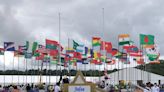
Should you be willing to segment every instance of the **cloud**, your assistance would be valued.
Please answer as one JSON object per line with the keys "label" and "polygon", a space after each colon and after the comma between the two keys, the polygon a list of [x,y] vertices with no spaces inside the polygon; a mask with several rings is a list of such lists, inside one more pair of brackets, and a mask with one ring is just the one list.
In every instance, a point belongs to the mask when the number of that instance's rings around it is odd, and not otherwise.
{"label": "cloud", "polygon": [[[91,1],[85,0],[68,0],[70,1],[64,0],[20,0],[0,0],[0,43],[2,46],[4,41],[13,41],[19,44],[23,44],[26,40],[33,41],[37,41],[44,44],[46,38],[55,40],[59,41],[59,18],[58,13],[61,12],[61,41],[62,45],[66,46],[68,42],[68,38],[75,39],[78,41],[87,43],[87,46],[90,46],[91,38],[94,36],[100,36],[103,40],[107,41],[111,41],[116,48],[118,40],[117,36],[123,33],[127,33],[131,35],[131,39],[134,41],[137,46],[139,46],[139,34],[141,33],[146,34],[150,34],[155,35],[155,40],[160,48],[164,47],[163,41],[164,29],[164,13],[160,11],[164,9],[163,5],[164,1],[162,0],[143,0],[145,1],[139,0],[128,0],[124,1],[120,0],[89,0]],[[104,32],[102,32],[103,27],[102,18],[102,8],[104,8]],[[164,55],[164,50],[160,50],[161,55]]]}

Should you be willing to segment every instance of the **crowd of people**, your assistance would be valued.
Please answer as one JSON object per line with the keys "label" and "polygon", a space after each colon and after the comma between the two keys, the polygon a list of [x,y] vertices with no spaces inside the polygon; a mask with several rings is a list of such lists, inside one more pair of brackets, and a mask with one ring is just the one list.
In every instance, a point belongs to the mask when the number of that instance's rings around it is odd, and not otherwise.
{"label": "crowd of people", "polygon": [[62,92],[61,87],[61,85],[65,83],[69,83],[70,81],[68,77],[66,76],[65,75],[63,79],[61,75],[59,82],[58,82],[53,85],[48,84],[44,83],[36,85],[35,86],[32,82],[32,84],[20,85],[12,85],[4,86],[0,85],[0,92]]}

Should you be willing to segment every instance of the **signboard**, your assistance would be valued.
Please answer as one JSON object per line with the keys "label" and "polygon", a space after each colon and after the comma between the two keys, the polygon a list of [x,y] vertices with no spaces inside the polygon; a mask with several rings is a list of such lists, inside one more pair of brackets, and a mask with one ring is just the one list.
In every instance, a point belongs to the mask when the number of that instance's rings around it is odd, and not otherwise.
{"label": "signboard", "polygon": [[91,86],[69,86],[68,88],[68,92],[91,92]]}

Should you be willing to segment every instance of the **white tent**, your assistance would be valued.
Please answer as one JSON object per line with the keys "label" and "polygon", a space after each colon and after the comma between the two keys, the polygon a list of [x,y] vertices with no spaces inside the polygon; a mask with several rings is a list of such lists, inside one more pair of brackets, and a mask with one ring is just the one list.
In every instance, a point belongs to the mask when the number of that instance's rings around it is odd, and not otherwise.
{"label": "white tent", "polygon": [[[145,71],[139,70],[141,69],[131,68],[125,68],[127,69],[123,69],[119,71],[109,74],[108,77],[111,78],[107,81],[111,84],[117,84],[118,82],[118,80],[123,80],[127,82],[129,82],[129,81],[133,83],[133,84],[137,84],[137,80],[143,80],[143,83],[149,82],[154,83],[158,83],[159,79],[160,80],[162,85],[164,82],[164,76],[159,75]],[[105,77],[101,77],[102,81],[104,78]]]}

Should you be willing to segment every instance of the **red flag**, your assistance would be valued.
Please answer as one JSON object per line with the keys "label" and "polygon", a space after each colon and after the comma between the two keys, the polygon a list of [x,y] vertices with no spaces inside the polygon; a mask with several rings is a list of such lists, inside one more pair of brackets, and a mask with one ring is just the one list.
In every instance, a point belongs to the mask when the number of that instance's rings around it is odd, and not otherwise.
{"label": "red flag", "polygon": [[52,56],[58,56],[58,50],[49,50],[49,55]]}
{"label": "red flag", "polygon": [[82,57],[81,53],[77,52],[74,52],[74,56],[73,57],[78,59],[79,60],[83,59],[82,58]]}
{"label": "red flag", "polygon": [[44,54],[39,55],[41,56],[36,57],[36,60],[43,60],[44,58]]}
{"label": "red flag", "polygon": [[111,42],[105,42],[105,51],[106,49],[107,53],[110,53],[112,50],[112,46]]}

